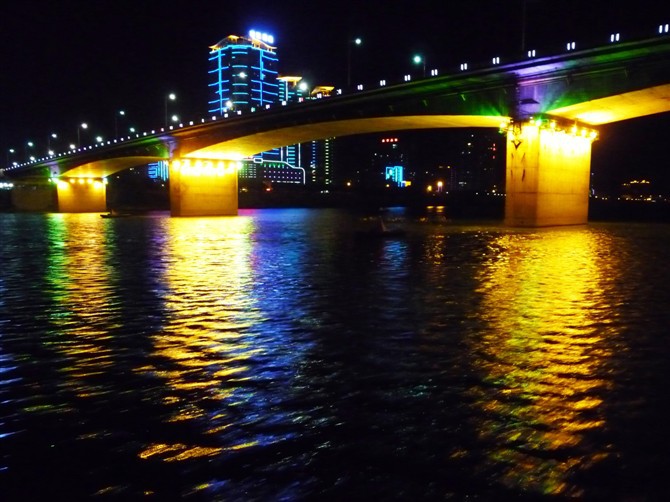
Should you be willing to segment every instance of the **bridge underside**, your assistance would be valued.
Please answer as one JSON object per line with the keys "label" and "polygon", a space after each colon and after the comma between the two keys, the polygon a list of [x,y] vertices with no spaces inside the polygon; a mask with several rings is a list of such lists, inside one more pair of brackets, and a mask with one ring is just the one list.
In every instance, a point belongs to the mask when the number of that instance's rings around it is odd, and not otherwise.
{"label": "bridge underside", "polygon": [[629,92],[603,98],[590,100],[559,108],[553,109],[547,112],[550,115],[596,126],[670,111],[670,84],[666,84],[636,91]]}
{"label": "bridge underside", "polygon": [[412,115],[408,116],[377,117],[342,120],[304,124],[251,134],[241,138],[234,138],[213,143],[206,138],[186,142],[179,148],[179,157],[185,157],[233,160],[239,160],[273,148],[324,139],[381,132],[424,129],[459,128],[499,128],[502,122],[507,122],[510,118],[502,116],[451,115]]}

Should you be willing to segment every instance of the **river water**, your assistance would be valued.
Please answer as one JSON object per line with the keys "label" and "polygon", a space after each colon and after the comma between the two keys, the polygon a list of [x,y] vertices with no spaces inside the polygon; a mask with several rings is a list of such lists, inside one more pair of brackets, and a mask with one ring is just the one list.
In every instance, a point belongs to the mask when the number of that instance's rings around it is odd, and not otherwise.
{"label": "river water", "polygon": [[657,500],[669,493],[670,327],[670,225],[591,223],[581,227],[518,230],[493,224],[452,223],[437,211],[418,216],[394,208],[383,216],[389,226],[405,229],[405,234],[381,239],[356,232],[372,222],[342,211],[321,209],[242,210],[239,217],[172,218],[162,213],[130,218],[102,219],[96,214],[0,214],[0,500],[146,499],[237,500],[475,500],[528,499]]}

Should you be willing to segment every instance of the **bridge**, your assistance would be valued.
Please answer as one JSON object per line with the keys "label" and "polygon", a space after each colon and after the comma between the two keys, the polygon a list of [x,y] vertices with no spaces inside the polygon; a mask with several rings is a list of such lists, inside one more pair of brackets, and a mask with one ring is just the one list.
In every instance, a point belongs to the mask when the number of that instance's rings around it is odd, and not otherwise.
{"label": "bridge", "polygon": [[[236,215],[238,210],[237,170],[240,159],[277,147],[321,139],[376,132],[441,128],[498,128],[507,135],[505,224],[512,226],[540,226],[581,224],[587,222],[591,148],[601,124],[670,111],[670,38],[667,25],[659,27],[659,37],[580,50],[569,44],[563,53],[500,64],[494,57],[493,63],[440,75],[435,71],[418,81],[406,76],[400,82],[379,81],[377,85],[344,91],[338,90],[330,96],[298,103],[282,103],[243,114],[231,112],[229,116],[207,118],[174,127],[160,129],[6,168],[5,176],[56,191],[59,212],[106,211],[105,178],[127,168],[161,160],[169,161],[171,215],[177,216]],[[15,188],[14,201],[19,208],[30,206],[36,193],[49,192]]]}

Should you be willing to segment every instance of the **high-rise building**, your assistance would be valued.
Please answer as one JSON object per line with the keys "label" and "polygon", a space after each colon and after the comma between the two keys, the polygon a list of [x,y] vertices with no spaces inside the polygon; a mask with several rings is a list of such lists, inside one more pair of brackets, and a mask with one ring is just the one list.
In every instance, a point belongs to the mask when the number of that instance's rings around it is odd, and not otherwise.
{"label": "high-rise building", "polygon": [[210,47],[209,60],[210,92],[208,113],[223,115],[230,111],[247,111],[277,102],[279,97],[278,72],[278,59],[275,48],[271,45],[274,40],[272,36],[251,30],[248,37],[230,35]]}
{"label": "high-rise building", "polygon": [[[230,35],[210,47],[209,60],[209,94],[208,113],[225,116],[232,113],[253,111],[284,102],[297,101],[303,98],[306,91],[299,85],[300,77],[280,77],[278,71],[278,58],[273,36],[253,30],[252,29],[247,36]],[[260,153],[243,162],[239,175],[241,180],[247,179],[275,183],[291,183],[306,184],[305,170],[301,167],[301,145],[291,145]]]}
{"label": "high-rise building", "polygon": [[480,132],[465,132],[461,140],[461,146],[458,159],[454,168],[454,174],[453,184],[450,189],[456,191],[481,192],[486,193],[501,193],[504,186],[504,155],[500,155],[500,149],[501,135],[496,131],[482,131]]}
{"label": "high-rise building", "polygon": [[404,151],[400,148],[400,142],[398,137],[382,137],[373,153],[372,162],[372,169],[367,176],[367,184],[371,186],[382,185],[386,185],[398,187],[404,187],[406,182],[404,174],[406,166],[406,160]]}

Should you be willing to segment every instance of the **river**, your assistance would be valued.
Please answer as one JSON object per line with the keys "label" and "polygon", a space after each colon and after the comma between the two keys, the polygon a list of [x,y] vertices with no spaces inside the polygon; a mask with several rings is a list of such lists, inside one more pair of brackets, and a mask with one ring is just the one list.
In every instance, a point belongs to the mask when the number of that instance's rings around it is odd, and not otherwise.
{"label": "river", "polygon": [[597,500],[658,500],[668,493],[670,384],[670,224],[592,223],[585,226],[542,229],[509,229],[497,223],[449,222],[438,210],[417,216],[397,207],[383,214],[386,224],[405,233],[381,238],[358,233],[373,221],[336,209],[281,209],[241,210],[239,217],[173,218],[164,213],[104,220],[97,214],[0,214],[0,500],[82,499],[207,500],[524,500],[574,498]]}

